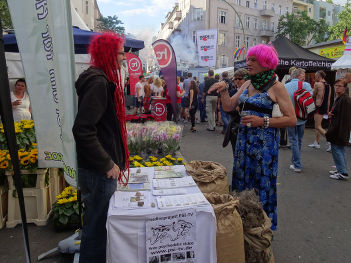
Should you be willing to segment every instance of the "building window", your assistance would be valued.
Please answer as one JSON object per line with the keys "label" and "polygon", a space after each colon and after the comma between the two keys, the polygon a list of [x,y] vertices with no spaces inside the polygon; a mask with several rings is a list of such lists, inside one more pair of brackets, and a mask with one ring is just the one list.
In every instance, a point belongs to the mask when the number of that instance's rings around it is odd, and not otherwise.
{"label": "building window", "polygon": [[266,30],[267,28],[267,24],[266,20],[263,20],[262,23],[262,30]]}
{"label": "building window", "polygon": [[241,0],[237,0],[237,5],[241,6],[239,5],[241,5]]}
{"label": "building window", "polygon": [[275,11],[275,3],[272,3],[272,11]]}
{"label": "building window", "polygon": [[257,0],[254,0],[254,8],[257,9],[258,7]]}
{"label": "building window", "polygon": [[193,21],[203,21],[203,12],[202,8],[194,8],[193,11]]}
{"label": "building window", "polygon": [[254,37],[252,42],[253,46],[256,46],[257,44],[257,39],[255,38]]}
{"label": "building window", "polygon": [[286,13],[289,13],[289,7],[286,7]]}
{"label": "building window", "polygon": [[246,37],[246,47],[249,47],[249,37]]}
{"label": "building window", "polygon": [[326,9],[324,8],[320,8],[320,18],[321,18],[325,19],[326,17]]}
{"label": "building window", "polygon": [[241,43],[240,39],[240,35],[236,35],[235,40],[236,48],[239,48],[240,46],[240,41]]}
{"label": "building window", "polygon": [[273,31],[274,33],[275,29],[275,23],[273,22],[271,22],[271,31]]}
{"label": "building window", "polygon": [[250,17],[246,17],[246,28],[248,28],[249,30],[250,26]]}
{"label": "building window", "polygon": [[308,10],[309,14],[310,13],[312,12],[312,8],[310,7]]}
{"label": "building window", "polygon": [[258,28],[258,19],[256,18],[254,18],[254,29],[257,30]]}
{"label": "building window", "polygon": [[267,0],[265,0],[263,5],[263,9],[266,10],[267,8]]}
{"label": "building window", "polygon": [[220,58],[220,61],[221,67],[227,67],[227,64],[228,60],[226,56],[224,55],[223,54]]}
{"label": "building window", "polygon": [[283,6],[279,5],[279,14],[281,17],[282,13],[282,7]]}
{"label": "building window", "polygon": [[250,8],[250,1],[246,1],[246,7],[249,8]]}
{"label": "building window", "polygon": [[219,11],[219,22],[223,24],[226,24],[226,12],[224,11]]}
{"label": "building window", "polygon": [[328,16],[331,16],[331,11],[328,11]]}
{"label": "building window", "polygon": [[88,13],[89,2],[87,1],[85,1],[86,13],[87,15]]}
{"label": "building window", "polygon": [[226,34],[222,32],[220,32],[219,35],[218,41],[218,45],[226,46],[225,45],[225,38]]}
{"label": "building window", "polygon": [[239,27],[237,28],[241,27],[241,23],[240,18],[237,14],[236,16],[236,27]]}
{"label": "building window", "polygon": [[192,37],[193,41],[193,43],[197,44],[195,43],[197,43],[196,31],[193,31]]}

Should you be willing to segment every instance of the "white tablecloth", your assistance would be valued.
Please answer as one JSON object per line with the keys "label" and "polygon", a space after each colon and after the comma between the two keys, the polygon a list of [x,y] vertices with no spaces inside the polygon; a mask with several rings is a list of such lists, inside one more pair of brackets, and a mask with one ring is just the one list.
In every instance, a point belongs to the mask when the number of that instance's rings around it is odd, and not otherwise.
{"label": "white tablecloth", "polygon": [[[160,215],[166,215],[171,211],[175,211],[183,209],[161,210],[157,208],[133,209],[134,210],[126,209],[116,208],[114,204],[115,196],[111,197],[106,225],[107,229],[107,250],[106,257],[108,263],[147,263],[146,254],[146,235],[145,231],[146,221],[149,216]],[[212,206],[209,204],[204,206],[193,207],[196,211],[196,231],[197,253],[196,258],[198,263],[217,263],[216,252],[216,221],[214,212]],[[187,193],[197,193],[201,191],[197,187],[186,187]],[[141,168],[150,173],[154,169],[152,168]],[[151,202],[156,202],[156,197],[151,195]]]}

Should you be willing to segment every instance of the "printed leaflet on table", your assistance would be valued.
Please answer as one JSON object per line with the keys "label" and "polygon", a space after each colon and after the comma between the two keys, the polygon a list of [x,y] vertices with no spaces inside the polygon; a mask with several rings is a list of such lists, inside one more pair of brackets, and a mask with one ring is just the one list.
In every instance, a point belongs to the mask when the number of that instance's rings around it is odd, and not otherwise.
{"label": "printed leaflet on table", "polygon": [[178,178],[158,179],[153,179],[153,187],[156,189],[161,189],[178,188],[194,186],[196,186],[196,184],[192,177],[191,176],[187,176],[182,178]]}
{"label": "printed leaflet on table", "polygon": [[114,202],[115,202],[114,206],[117,208],[137,209],[138,208],[150,208],[151,206],[150,197],[150,193],[149,191],[137,192],[126,192],[118,191],[114,194],[115,198]]}
{"label": "printed leaflet on table", "polygon": [[176,188],[174,189],[158,189],[160,190],[153,189],[153,195],[156,196],[174,195],[180,195],[185,194],[188,192],[183,188]]}
{"label": "printed leaflet on table", "polygon": [[164,166],[162,167],[155,167],[154,172],[154,178],[156,179],[175,178],[181,178],[187,175],[186,174],[184,171],[184,170],[183,166]]}
{"label": "printed leaflet on table", "polygon": [[196,213],[194,209],[190,209],[186,210],[183,210],[167,213],[167,215],[159,215],[151,217],[146,223],[146,241],[147,263],[171,262],[182,263],[196,263],[197,252],[196,227]]}
{"label": "printed leaflet on table", "polygon": [[172,209],[182,207],[187,207],[194,206],[205,205],[209,204],[207,200],[202,193],[197,193],[193,194],[180,195],[168,196],[160,196],[156,198],[157,200],[158,208],[161,209]]}

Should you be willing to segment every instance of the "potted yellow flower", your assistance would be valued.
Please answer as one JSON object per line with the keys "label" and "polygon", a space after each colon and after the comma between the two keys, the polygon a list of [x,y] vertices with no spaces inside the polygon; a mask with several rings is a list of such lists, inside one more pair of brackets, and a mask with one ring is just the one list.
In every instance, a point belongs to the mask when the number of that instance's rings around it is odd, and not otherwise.
{"label": "potted yellow flower", "polygon": [[77,199],[77,190],[71,186],[64,188],[61,194],[57,196],[57,201],[53,205],[52,214],[52,218],[55,227],[57,231],[72,229],[78,229],[80,221],[79,214],[79,207]]}

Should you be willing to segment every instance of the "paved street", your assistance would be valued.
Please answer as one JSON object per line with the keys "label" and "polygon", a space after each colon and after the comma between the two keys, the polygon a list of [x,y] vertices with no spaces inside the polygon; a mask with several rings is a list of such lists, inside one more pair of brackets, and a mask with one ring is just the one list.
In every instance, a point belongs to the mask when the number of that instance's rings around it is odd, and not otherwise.
{"label": "paved street", "polygon": [[[336,181],[328,178],[328,172],[333,164],[331,154],[325,152],[325,143],[322,144],[322,149],[318,150],[308,148],[307,144],[313,142],[313,130],[306,129],[302,156],[304,167],[302,174],[296,174],[288,169],[290,162],[290,149],[280,149],[278,197],[278,231],[275,232],[273,245],[276,262],[281,263],[293,263],[297,262],[310,263],[346,263],[351,262],[351,181]],[[187,160],[210,160],[222,163],[230,174],[232,169],[232,155],[230,146],[223,149],[221,145],[223,138],[219,131],[213,132],[207,132],[205,124],[197,124],[198,133],[189,132],[190,125],[186,124],[181,145],[181,152]],[[18,225],[15,229],[6,229],[0,230],[0,262],[12,263],[25,262],[23,255],[23,245],[21,229]],[[37,227],[30,225],[29,230],[33,263],[38,255],[56,246],[58,241],[70,235],[70,232],[56,233],[51,225],[44,227]],[[73,261],[73,257],[56,254],[40,262],[46,263],[51,262],[61,263]],[[351,148],[347,147],[347,160],[351,160]],[[349,170],[351,161],[349,161]]]}

